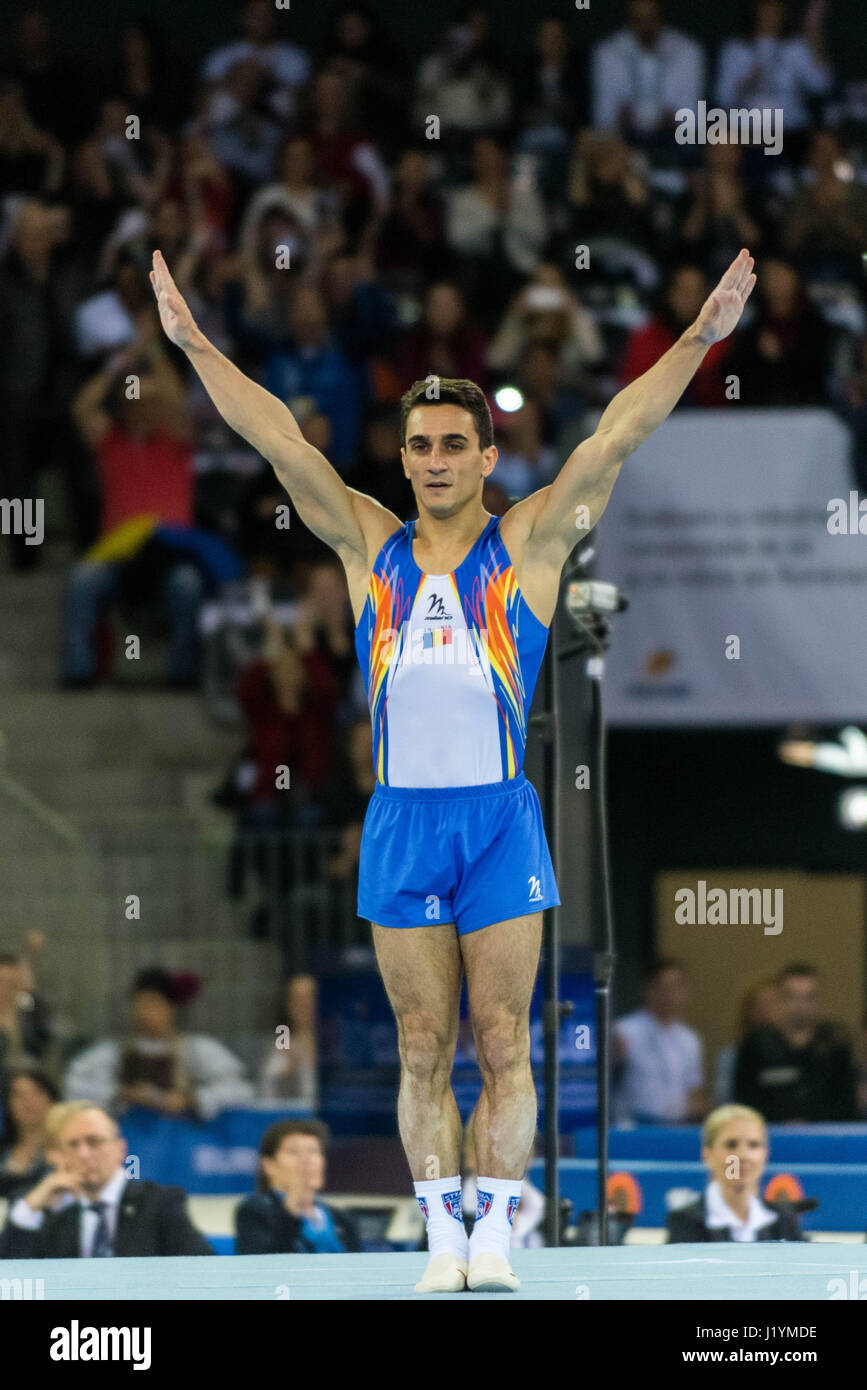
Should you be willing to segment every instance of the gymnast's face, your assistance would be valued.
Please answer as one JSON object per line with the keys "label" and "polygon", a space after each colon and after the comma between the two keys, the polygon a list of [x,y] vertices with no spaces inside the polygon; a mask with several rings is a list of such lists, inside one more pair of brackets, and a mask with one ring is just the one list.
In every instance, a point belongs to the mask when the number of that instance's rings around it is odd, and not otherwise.
{"label": "gymnast's face", "polygon": [[768,1157],[768,1146],[765,1129],[759,1122],[746,1117],[734,1118],[720,1130],[713,1144],[702,1149],[702,1159],[713,1177],[725,1191],[755,1193]]}
{"label": "gymnast's face", "polygon": [[495,446],[482,450],[472,414],[462,406],[443,402],[417,406],[409,413],[406,423],[406,444],[401,453],[405,474],[411,483],[420,513],[424,510],[439,519],[456,515],[469,503],[481,497],[484,480],[493,470],[498,454]]}

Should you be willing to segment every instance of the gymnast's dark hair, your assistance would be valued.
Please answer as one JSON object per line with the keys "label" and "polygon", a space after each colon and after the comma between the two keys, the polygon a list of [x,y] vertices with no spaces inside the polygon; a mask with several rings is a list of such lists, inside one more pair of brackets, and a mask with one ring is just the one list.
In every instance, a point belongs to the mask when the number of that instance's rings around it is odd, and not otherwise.
{"label": "gymnast's dark hair", "polygon": [[428,379],[414,382],[401,398],[400,407],[400,422],[401,444],[406,446],[406,425],[409,414],[414,407],[447,404],[457,405],[468,411],[473,418],[478,433],[480,449],[486,449],[493,445],[494,439],[492,417],[485,394],[477,384],[467,379],[455,379],[431,375]]}

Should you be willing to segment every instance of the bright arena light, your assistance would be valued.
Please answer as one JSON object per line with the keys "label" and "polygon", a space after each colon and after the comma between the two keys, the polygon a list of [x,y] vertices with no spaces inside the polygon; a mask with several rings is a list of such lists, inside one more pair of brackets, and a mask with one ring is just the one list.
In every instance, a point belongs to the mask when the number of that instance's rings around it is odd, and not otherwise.
{"label": "bright arena light", "polygon": [[504,386],[497,391],[494,398],[498,407],[505,412],[510,413],[516,412],[522,407],[524,400],[522,393],[514,386]]}
{"label": "bright arena light", "polygon": [[861,830],[867,827],[867,786],[858,786],[846,790],[839,799],[838,808],[840,819],[843,825],[850,830]]}

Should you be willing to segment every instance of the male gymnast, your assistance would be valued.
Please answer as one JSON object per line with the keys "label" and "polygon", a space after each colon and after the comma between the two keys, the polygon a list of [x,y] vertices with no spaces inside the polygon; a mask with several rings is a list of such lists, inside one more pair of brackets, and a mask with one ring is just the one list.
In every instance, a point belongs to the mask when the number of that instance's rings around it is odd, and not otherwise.
{"label": "male gymnast", "polygon": [[[552,483],[516,503],[501,519],[484,511],[482,486],[497,462],[491,417],[483,391],[470,381],[431,377],[410,387],[401,401],[402,466],[414,492],[419,518],[403,523],[377,500],[348,487],[323,455],[306,441],[288,407],[244,375],[200,333],[158,250],[150,275],[165,332],[186,354],[224,420],[271,464],[305,525],[339,555],[346,573],[372,721],[376,786],[365,817],[359,865],[358,913],[370,921],[378,964],[397,1024],[401,1070],[398,1112],[400,1134],[427,1229],[430,1260],[416,1291],[515,1290],[520,1286],[509,1262],[510,1233],[537,1124],[537,1101],[530,1065],[529,1006],[540,957],[543,911],[560,902],[536,793],[522,771],[528,713],[568,553],[603,513],[622,464],[671,413],[711,345],[733,332],[754,285],[753,260],[745,248],[734,260],[692,324],[654,366],[612,398],[594,433],[572,452]],[[464,970],[483,1089],[471,1121],[476,1156],[478,1207],[469,1241],[461,1215],[461,1123],[450,1081],[457,1039],[460,989]]]}

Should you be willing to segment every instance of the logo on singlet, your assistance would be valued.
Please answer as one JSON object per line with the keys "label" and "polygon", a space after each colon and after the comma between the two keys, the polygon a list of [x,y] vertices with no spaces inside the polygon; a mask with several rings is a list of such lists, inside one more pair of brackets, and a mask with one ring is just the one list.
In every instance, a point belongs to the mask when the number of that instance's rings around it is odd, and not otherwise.
{"label": "logo on singlet", "polygon": [[536,876],[531,876],[528,880],[530,886],[529,901],[533,902],[542,900],[541,883],[540,878]]}
{"label": "logo on singlet", "polygon": [[425,621],[436,621],[444,619],[451,619],[453,615],[447,612],[442,598],[436,594],[430,594],[428,611],[425,617]]}

